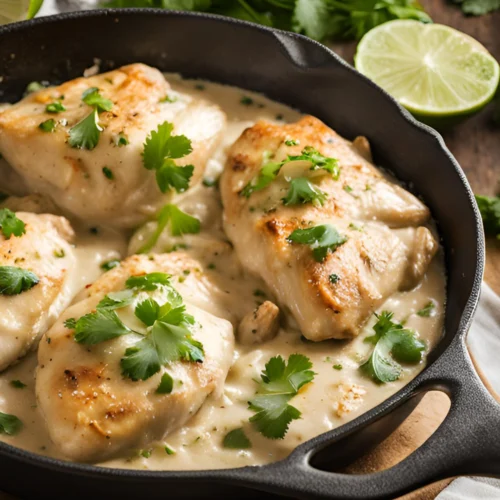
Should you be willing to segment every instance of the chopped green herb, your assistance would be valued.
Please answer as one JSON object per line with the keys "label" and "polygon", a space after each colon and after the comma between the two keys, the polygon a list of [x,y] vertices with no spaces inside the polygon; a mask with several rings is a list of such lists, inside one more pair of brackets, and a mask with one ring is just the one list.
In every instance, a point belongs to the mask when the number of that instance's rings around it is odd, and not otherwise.
{"label": "chopped green herb", "polygon": [[144,145],[143,160],[144,167],[149,170],[155,170],[157,183],[162,193],[166,193],[168,190],[173,189],[179,193],[183,192],[189,187],[189,183],[194,171],[194,165],[177,166],[174,160],[189,155],[192,151],[191,141],[183,135],[172,136],[173,124],[168,122],[164,122],[158,126],[157,131],[151,131]]}
{"label": "chopped green herb", "polygon": [[322,206],[327,198],[327,194],[313,184],[306,178],[302,177],[291,179],[289,192],[286,197],[282,199],[284,205],[294,205],[311,203],[315,206]]}
{"label": "chopped green herb", "polygon": [[351,222],[348,227],[353,230],[361,232],[363,231],[363,228]]}
{"label": "chopped green herb", "polygon": [[128,137],[122,132],[120,132],[115,138],[115,145],[119,147],[122,147],[128,145],[129,143]]}
{"label": "chopped green herb", "polygon": [[174,381],[170,374],[166,373],[165,372],[162,376],[160,383],[156,391],[156,393],[161,394],[169,394],[171,393],[173,389],[173,385]]}
{"label": "chopped green herb", "polygon": [[340,277],[336,274],[331,274],[330,273],[329,278],[330,283],[335,284],[340,280]]}
{"label": "chopped green herb", "polygon": [[429,301],[422,309],[417,312],[417,315],[423,317],[430,317],[434,315],[435,313],[435,309],[436,305],[433,301]]}
{"label": "chopped green herb", "polygon": [[337,370],[339,371],[343,369],[343,368],[342,364],[335,364],[334,366],[333,364],[333,369]]}
{"label": "chopped green herb", "polygon": [[294,231],[288,236],[287,241],[291,243],[307,244],[312,249],[314,258],[318,262],[324,261],[328,253],[334,252],[338,247],[344,244],[347,240],[347,238],[339,233],[332,225],[326,224],[304,229],[298,229]]}
{"label": "chopped green herb", "polygon": [[150,458],[152,454],[152,450],[150,449],[148,450],[142,450],[140,453],[140,455],[144,458],[148,459]]}
{"label": "chopped green herb", "polygon": [[246,106],[250,106],[254,104],[254,100],[251,97],[247,96],[243,96],[240,101],[240,103]]}
{"label": "chopped green herb", "polygon": [[294,139],[288,139],[286,140],[285,141],[285,145],[288,146],[296,146],[300,144],[300,142],[298,140]]}
{"label": "chopped green herb", "polygon": [[309,161],[312,165],[311,170],[318,170],[322,169],[331,174],[334,180],[338,180],[340,173],[340,168],[337,159],[323,156],[321,153],[311,146],[306,146],[302,151],[301,155],[295,156],[288,156],[288,161]]}
{"label": "chopped green herb", "polygon": [[3,234],[6,239],[10,239],[12,235],[19,237],[26,233],[25,223],[17,217],[15,213],[10,210],[6,208],[2,208],[4,209],[0,209],[0,228]]}
{"label": "chopped green herb", "polygon": [[39,129],[43,131],[43,132],[50,133],[55,131],[56,127],[56,121],[53,119],[49,119],[39,124]]}
{"label": "chopped green herb", "polygon": [[254,296],[257,297],[265,297],[267,296],[265,292],[259,289],[255,289],[253,293]]}
{"label": "chopped green herb", "polygon": [[25,90],[24,94],[26,95],[37,92],[41,90],[42,90],[48,86],[47,82],[41,82],[33,81],[28,84]]}
{"label": "chopped green herb", "polygon": [[344,191],[349,192],[347,193],[352,193],[353,189],[348,185],[344,185],[343,187]]}
{"label": "chopped green herb", "polygon": [[127,279],[126,286],[129,290],[135,288],[139,290],[150,291],[154,291],[158,289],[161,285],[170,286],[171,275],[163,273],[158,272],[156,273],[151,273],[138,276],[133,276]]}
{"label": "chopped green herb", "polygon": [[500,240],[500,196],[491,197],[476,195],[475,197],[482,217],[485,233],[490,236],[494,236]]}
{"label": "chopped green herb", "polygon": [[17,267],[7,266],[0,266],[0,295],[5,295],[9,296],[16,295],[29,290],[39,283],[39,278],[32,272]]}
{"label": "chopped green herb", "polygon": [[54,252],[53,253],[56,258],[64,258],[66,254],[65,253],[64,249],[59,249],[61,250],[54,250]]}
{"label": "chopped green herb", "polygon": [[54,101],[46,106],[46,112],[56,114],[61,112],[66,111],[66,109],[64,105],[59,101]]}
{"label": "chopped green herb", "polygon": [[248,449],[252,446],[250,441],[242,428],[234,429],[227,433],[223,440],[223,444],[224,448],[233,449]]}
{"label": "chopped green herb", "polygon": [[92,87],[83,92],[82,97],[82,101],[86,104],[93,107],[96,111],[101,112],[109,111],[113,108],[113,103],[112,101],[101,96],[98,88]]}
{"label": "chopped green herb", "polygon": [[23,429],[23,424],[19,418],[13,415],[8,414],[0,412],[0,434],[4,434],[13,436],[19,433]]}
{"label": "chopped green herb", "polygon": [[159,100],[160,103],[174,103],[178,101],[178,97],[176,96],[172,96],[167,95],[163,98]]}
{"label": "chopped green herb", "polygon": [[76,327],[76,319],[74,318],[68,318],[68,319],[64,321],[64,326],[68,329],[74,330]]}
{"label": "chopped green herb", "polygon": [[104,167],[103,167],[102,171],[104,175],[107,179],[112,180],[114,179],[114,175],[111,169],[106,166]]}
{"label": "chopped green herb", "polygon": [[426,347],[425,343],[418,339],[414,331],[405,328],[400,324],[392,321],[393,313],[385,311],[376,316],[378,321],[374,326],[375,335],[365,338],[365,342],[374,344],[374,348],[368,360],[360,366],[361,371],[378,383],[386,383],[398,380],[402,372],[402,367],[400,363],[416,364],[422,360],[422,354]]}
{"label": "chopped green herb", "polygon": [[200,232],[201,225],[198,219],[182,211],[176,205],[168,204],[159,211],[157,218],[157,227],[155,231],[146,243],[139,249],[138,253],[147,253],[151,251],[157,243],[160,236],[169,223],[172,236],[180,236],[184,234],[196,234]]}
{"label": "chopped green herb", "polygon": [[88,115],[70,129],[68,143],[72,148],[92,150],[97,146],[100,138],[100,133],[103,130],[99,123],[98,110],[94,110]]}
{"label": "chopped green herb", "polygon": [[105,271],[108,271],[118,266],[119,266],[121,261],[117,259],[112,259],[101,264],[101,269]]}
{"label": "chopped green herb", "polygon": [[213,263],[209,263],[207,267],[210,270],[214,270],[216,269],[216,265]]}
{"label": "chopped green herb", "polygon": [[11,382],[10,380],[10,385],[15,388],[18,389],[22,389],[27,387],[28,386],[21,381],[19,380],[12,380]]}
{"label": "chopped green herb", "polygon": [[170,447],[167,445],[166,444],[164,448],[167,455],[174,455],[176,454],[175,450]]}
{"label": "chopped green herb", "polygon": [[287,403],[298,393],[300,388],[314,379],[315,373],[311,370],[312,364],[308,358],[300,354],[291,354],[288,359],[288,364],[280,355],[270,359],[261,375],[261,380],[256,396],[249,401],[249,409],[257,413],[248,420],[266,437],[272,439],[283,439],[291,422],[301,417],[301,412]]}

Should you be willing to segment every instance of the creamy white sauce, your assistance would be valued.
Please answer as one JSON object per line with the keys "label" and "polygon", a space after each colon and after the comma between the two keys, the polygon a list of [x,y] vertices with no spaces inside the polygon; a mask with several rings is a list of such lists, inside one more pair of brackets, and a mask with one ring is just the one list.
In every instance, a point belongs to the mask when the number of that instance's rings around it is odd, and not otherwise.
{"label": "creamy white sauce", "polygon": [[[252,346],[236,345],[233,365],[226,382],[223,397],[210,398],[186,426],[171,434],[163,441],[150,446],[150,458],[143,457],[138,450],[104,464],[111,467],[162,470],[212,469],[264,464],[286,457],[296,446],[317,435],[344,424],[388,398],[423,370],[424,364],[405,367],[401,378],[393,383],[377,385],[359,373],[359,365],[368,357],[371,347],[362,340],[372,332],[373,318],[354,341],[304,342],[290,320],[274,339],[262,345]],[[212,313],[229,319],[235,325],[264,298],[255,295],[256,290],[264,291],[273,300],[261,280],[246,274],[238,263],[222,230],[222,212],[217,189],[200,185],[174,200],[182,209],[200,218],[203,227],[200,234],[174,238],[165,231],[154,250],[159,252],[168,250],[180,243],[189,246],[187,250],[213,270],[207,271],[226,293],[225,299],[212,306]],[[313,383],[306,386],[290,403],[302,412],[302,418],[292,422],[284,440],[270,440],[257,433],[247,421],[252,413],[247,407],[257,388],[256,382],[270,357],[280,354],[286,358],[293,353],[300,353],[310,357],[316,375]],[[223,169],[227,147],[248,127],[260,119],[275,121],[296,121],[300,113],[251,92],[203,82],[184,81],[174,75],[166,75],[176,90],[211,99],[219,104],[228,115],[228,127],[223,143],[208,165],[205,178],[215,180]],[[0,375],[0,411],[18,416],[24,422],[24,428],[18,436],[0,435],[1,440],[24,449],[55,457],[61,457],[51,442],[37,408],[33,385],[37,354],[33,353]],[[443,258],[441,252],[433,261],[421,284],[414,290],[394,294],[380,309],[393,311],[397,320],[405,320],[408,327],[416,330],[431,350],[440,339],[443,327],[445,290]],[[78,276],[74,283],[75,290],[84,288],[102,273],[100,265],[108,260],[124,257],[138,249],[154,228],[153,222],[138,230],[132,238],[127,253],[128,234],[100,228],[95,235],[86,227],[74,225],[77,235]],[[247,450],[230,450],[222,447],[222,441],[227,432],[242,425],[253,446]],[[431,300],[436,304],[432,317],[420,317],[416,313]],[[19,380],[28,385],[23,389],[16,389],[9,383],[13,380]],[[240,102],[243,96],[250,96],[254,103],[246,106]],[[165,453],[165,444],[176,451],[173,456]],[[334,369],[333,365],[343,365],[341,370]],[[197,89],[202,82],[205,89]]]}

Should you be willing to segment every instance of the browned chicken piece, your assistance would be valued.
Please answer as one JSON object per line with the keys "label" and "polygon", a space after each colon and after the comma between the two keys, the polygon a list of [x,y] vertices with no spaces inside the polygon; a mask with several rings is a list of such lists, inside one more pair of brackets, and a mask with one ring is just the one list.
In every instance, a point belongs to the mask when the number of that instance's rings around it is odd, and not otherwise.
{"label": "browned chicken piece", "polygon": [[[36,391],[39,407],[45,419],[50,437],[62,454],[71,459],[79,461],[101,461],[124,451],[149,445],[182,426],[194,415],[212,393],[218,397],[222,392],[225,379],[233,359],[233,330],[231,324],[202,308],[214,286],[201,273],[201,264],[181,252],[160,255],[132,256],[97,280],[92,286],[84,291],[80,301],[68,308],[57,322],[47,333],[39,346]],[[140,334],[123,335],[94,345],[79,344],[74,339],[74,332],[63,323],[69,318],[78,318],[95,311],[98,303],[110,293],[124,291],[127,278],[152,273],[166,273],[172,275],[172,285],[158,285],[155,290],[147,289],[135,292],[132,300],[116,310],[123,324],[144,336],[148,331],[135,315],[137,304],[153,299],[160,306],[168,307],[176,290],[183,298],[187,313],[191,314],[195,321],[191,328],[192,337],[203,344],[204,356],[203,362],[173,361],[145,380],[134,381],[122,373],[121,361],[128,348],[136,346]],[[173,388],[160,392],[158,388],[163,376],[168,373],[173,380]]]}
{"label": "browned chicken piece", "polygon": [[278,307],[270,301],[266,301],[261,304],[253,311],[244,316],[238,327],[238,340],[241,344],[246,345],[260,344],[268,341],[272,339],[277,335],[279,328],[279,320],[280,312]]}
{"label": "browned chicken piece", "polygon": [[[369,158],[368,141],[358,140],[356,146],[341,137],[316,118],[306,117],[294,124],[282,125],[260,122],[245,131],[231,148],[220,185],[224,209],[225,229],[243,265],[264,279],[281,303],[292,313],[304,336],[313,341],[335,338],[352,338],[358,334],[369,317],[383,301],[395,292],[422,278],[428,264],[439,248],[429,229],[421,226],[429,220],[430,214],[426,206],[411,194],[385,177],[357,151],[361,148]],[[304,148],[313,148],[325,157],[337,159],[341,170],[338,178],[321,168],[311,169],[312,162],[304,159],[284,162],[275,178],[265,187],[248,194],[246,185],[254,185],[263,165],[272,162],[281,163],[288,155],[299,156]],[[313,251],[316,243],[309,245],[290,241],[289,237],[295,230],[315,227],[322,225],[333,226],[345,242],[326,253],[324,260],[315,258]],[[285,205],[284,200],[289,192],[292,180],[305,177],[315,189],[323,192],[323,204],[307,202]]]}
{"label": "browned chicken piece", "polygon": [[[196,167],[190,182],[192,186],[202,177],[206,163],[217,145],[225,126],[225,115],[219,107],[210,102],[179,93],[173,94],[170,86],[160,71],[143,64],[133,64],[119,69],[87,78],[77,78],[56,87],[51,87],[32,94],[0,113],[0,151],[14,170],[23,177],[28,191],[48,195],[66,212],[90,222],[127,227],[134,227],[141,223],[169,198],[172,192],[165,195],[160,192],[153,171],[144,168],[141,154],[146,137],[161,124],[166,121],[174,124],[173,135],[185,135],[192,141],[193,153],[175,161],[179,165],[192,164]],[[111,110],[99,113],[99,121],[102,128],[97,146],[90,150],[71,147],[68,141],[70,129],[92,112],[92,108],[82,101],[83,92],[93,88],[99,89],[100,95],[113,103]],[[58,101],[65,109],[57,113],[49,113],[45,106]],[[54,131],[42,131],[38,125],[48,120],[55,120]]]}

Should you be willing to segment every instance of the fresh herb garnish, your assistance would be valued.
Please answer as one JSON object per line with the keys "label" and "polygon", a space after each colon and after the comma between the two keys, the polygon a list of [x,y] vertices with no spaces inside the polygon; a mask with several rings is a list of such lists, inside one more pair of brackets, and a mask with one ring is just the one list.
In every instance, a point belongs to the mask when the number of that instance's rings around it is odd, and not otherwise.
{"label": "fresh herb garnish", "polygon": [[500,10],[500,0],[454,0],[452,1],[460,5],[464,14],[478,16],[487,14],[496,10]]}
{"label": "fresh herb garnish", "polygon": [[45,109],[46,109],[47,114],[48,113],[56,114],[67,110],[66,109],[65,106],[59,101],[55,101],[53,102],[48,104]]}
{"label": "fresh herb garnish", "polygon": [[159,103],[174,103],[178,101],[178,97],[174,96],[172,96],[166,95],[164,98],[160,99]]}
{"label": "fresh herb garnish", "polygon": [[82,97],[82,101],[86,104],[92,107],[99,112],[111,111],[114,103],[110,100],[100,95],[99,89],[95,87],[92,87],[83,92]]}
{"label": "fresh herb garnish", "polygon": [[50,133],[55,131],[56,127],[56,121],[53,119],[49,119],[39,124],[39,129],[43,131],[43,132]]}
{"label": "fresh herb garnish", "polygon": [[287,241],[290,243],[306,244],[312,249],[314,258],[318,262],[323,262],[329,252],[333,252],[340,246],[347,241],[347,237],[341,235],[332,225],[326,224],[304,229],[298,229],[294,231],[288,236]]}
{"label": "fresh herb garnish", "polygon": [[54,250],[53,255],[57,258],[64,258],[66,254],[65,253],[64,249],[60,249],[58,250]]}
{"label": "fresh herb garnish", "polygon": [[285,435],[291,422],[301,417],[301,412],[287,403],[298,393],[300,388],[314,379],[315,373],[311,370],[312,364],[308,357],[299,354],[291,354],[288,359],[288,364],[280,355],[270,359],[261,375],[261,380],[256,396],[249,401],[249,409],[257,413],[249,419],[264,436],[271,439],[282,439]]}
{"label": "fresh herb garnish", "polygon": [[174,455],[176,454],[175,450],[170,447],[167,445],[166,444],[164,448],[167,455]]}
{"label": "fresh herb garnish", "polygon": [[24,94],[26,95],[37,92],[46,88],[49,85],[45,82],[41,82],[33,81],[28,84],[25,90]]}
{"label": "fresh herb garnish", "polygon": [[392,321],[393,313],[385,311],[376,316],[378,321],[373,327],[375,334],[364,339],[366,342],[374,344],[374,348],[368,360],[360,366],[361,371],[378,383],[386,383],[398,380],[402,372],[402,367],[400,363],[404,363],[415,364],[420,362],[426,347],[425,343],[418,339],[414,331],[403,327],[403,325]]}
{"label": "fresh herb garnish", "polygon": [[117,259],[113,259],[102,263],[100,267],[101,267],[102,270],[107,271],[108,271],[118,266],[119,266],[121,261]]}
{"label": "fresh herb garnish", "polygon": [[23,427],[22,421],[16,416],[0,412],[0,434],[15,435],[20,432]]}
{"label": "fresh herb garnish", "polygon": [[169,223],[172,236],[180,236],[184,234],[196,234],[200,232],[200,221],[196,218],[180,210],[176,205],[168,204],[161,209],[157,216],[157,228],[146,243],[139,249],[138,253],[148,253],[156,244],[160,236]]}
{"label": "fresh herb garnish", "polygon": [[129,143],[128,137],[122,132],[115,137],[115,145],[119,147],[122,147],[128,145]]}
{"label": "fresh herb garnish", "polygon": [[2,208],[4,209],[0,209],[0,228],[3,234],[6,239],[10,239],[12,235],[19,237],[26,233],[25,224],[22,220],[17,217],[15,213],[10,210],[6,208]]}
{"label": "fresh herb garnish", "polygon": [[10,380],[10,385],[15,388],[18,389],[22,389],[27,387],[28,386],[21,381],[19,380],[12,380],[11,382]]}
{"label": "fresh herb garnish", "polygon": [[338,371],[342,370],[343,368],[342,364],[335,364],[334,366],[333,364],[333,369],[337,370]]}
{"label": "fresh herb garnish", "polygon": [[300,142],[298,140],[294,139],[288,139],[286,140],[285,141],[285,145],[290,146],[295,146],[300,144]]}
{"label": "fresh herb garnish", "polygon": [[322,206],[327,198],[327,194],[313,184],[306,178],[302,177],[291,179],[288,193],[285,198],[282,199],[284,205],[293,205],[311,203],[315,206]]}
{"label": "fresh herb garnish", "polygon": [[95,109],[88,115],[70,129],[68,143],[72,148],[92,150],[96,147],[99,141],[101,133],[103,129],[99,123],[99,118],[97,109]]}
{"label": "fresh herb garnish", "polygon": [[434,302],[433,301],[429,301],[423,308],[418,311],[417,310],[417,315],[423,317],[430,317],[434,315],[436,306]]}
{"label": "fresh herb garnish", "polygon": [[194,165],[177,166],[174,160],[187,156],[192,152],[192,148],[191,141],[184,135],[172,136],[173,127],[173,123],[165,122],[158,126],[157,131],[151,131],[144,144],[143,159],[143,164],[146,169],[155,171],[157,183],[162,193],[165,193],[171,189],[175,189],[176,192],[181,193],[188,189],[190,180],[194,171]]}
{"label": "fresh herb garnish", "polygon": [[174,381],[171,375],[165,372],[162,376],[160,383],[156,391],[157,394],[169,394],[171,393],[173,389],[173,385]]}
{"label": "fresh herb garnish", "polygon": [[252,447],[251,443],[249,439],[242,428],[236,428],[227,433],[223,440],[223,447],[230,449],[248,449]]}
{"label": "fresh herb garnish", "polygon": [[5,295],[9,296],[16,295],[29,290],[39,283],[39,278],[32,272],[17,267],[7,266],[0,266],[0,295]]}
{"label": "fresh herb garnish", "polygon": [[247,184],[243,189],[240,194],[248,198],[254,192],[265,188],[276,179],[282,167],[289,162],[298,161],[307,161],[312,164],[310,170],[317,170],[322,169],[329,173],[336,180],[339,178],[340,170],[336,159],[323,156],[317,150],[310,146],[306,146],[302,151],[301,155],[292,156],[288,155],[286,159],[280,162],[268,162],[263,165],[258,175]]}
{"label": "fresh herb garnish", "polygon": [[105,166],[106,167],[103,167],[102,171],[104,175],[107,179],[112,180],[114,179],[114,175],[112,171],[109,167]]}
{"label": "fresh herb garnish", "polygon": [[484,228],[487,235],[494,236],[500,240],[500,196],[491,197],[487,196],[476,195],[475,198],[482,216]]}
{"label": "fresh herb garnish", "polygon": [[340,280],[340,277],[336,274],[331,274],[330,273],[329,278],[330,283],[335,284]]}
{"label": "fresh herb garnish", "polygon": [[240,103],[246,106],[250,106],[254,104],[254,100],[251,97],[247,96],[243,96],[240,101]]}

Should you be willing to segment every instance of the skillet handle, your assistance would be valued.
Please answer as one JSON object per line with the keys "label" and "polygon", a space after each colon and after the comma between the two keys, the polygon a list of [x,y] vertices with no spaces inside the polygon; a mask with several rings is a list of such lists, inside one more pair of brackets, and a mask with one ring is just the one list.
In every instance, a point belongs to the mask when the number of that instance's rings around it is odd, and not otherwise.
{"label": "skillet handle", "polygon": [[380,472],[362,475],[351,475],[321,471],[311,466],[310,461],[316,450],[312,449],[306,453],[294,453],[289,460],[282,462],[286,479],[280,485],[279,490],[298,498],[311,499],[358,499],[369,500],[395,498],[442,479],[459,475],[483,475],[500,476],[500,405],[486,389],[475,371],[464,343],[464,338],[460,335],[437,361],[422,373],[411,395],[435,389],[441,390],[450,396],[451,408],[443,423],[425,443],[404,460],[391,468]]}

